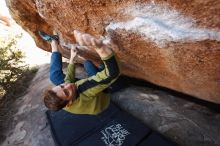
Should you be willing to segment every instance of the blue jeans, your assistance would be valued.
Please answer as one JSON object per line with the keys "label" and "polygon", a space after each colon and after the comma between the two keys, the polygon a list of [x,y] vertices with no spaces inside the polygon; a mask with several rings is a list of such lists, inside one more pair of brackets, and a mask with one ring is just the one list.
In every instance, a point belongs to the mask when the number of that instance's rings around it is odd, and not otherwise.
{"label": "blue jeans", "polygon": [[[50,69],[50,81],[55,85],[59,85],[63,83],[64,83],[65,74],[63,73],[62,66],[62,55],[58,52],[52,52],[51,58]],[[87,60],[84,63],[84,67],[89,77],[94,75],[99,71],[97,67],[91,62],[93,61]],[[78,80],[80,79],[75,79]],[[104,67],[103,68],[104,70]]]}
{"label": "blue jeans", "polygon": [[101,71],[94,65],[92,61],[88,60],[86,60],[83,65],[84,65],[84,68],[86,72],[89,77],[97,74],[97,72]]}

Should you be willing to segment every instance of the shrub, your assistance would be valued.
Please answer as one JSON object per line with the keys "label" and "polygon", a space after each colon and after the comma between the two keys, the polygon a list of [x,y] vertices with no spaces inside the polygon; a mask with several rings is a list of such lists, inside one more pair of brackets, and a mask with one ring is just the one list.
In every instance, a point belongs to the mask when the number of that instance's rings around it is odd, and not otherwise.
{"label": "shrub", "polygon": [[9,90],[12,86],[14,82],[18,80],[22,75],[23,72],[28,69],[28,66],[23,63],[22,59],[24,56],[24,55],[21,50],[20,50],[16,47],[17,41],[21,38],[22,34],[20,34],[20,35],[4,37],[3,39],[1,36],[0,41],[0,97],[3,97]]}

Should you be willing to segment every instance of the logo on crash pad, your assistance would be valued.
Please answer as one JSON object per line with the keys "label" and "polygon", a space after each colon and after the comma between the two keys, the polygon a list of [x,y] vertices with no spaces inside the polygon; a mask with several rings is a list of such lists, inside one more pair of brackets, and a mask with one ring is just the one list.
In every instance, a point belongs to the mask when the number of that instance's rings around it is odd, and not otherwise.
{"label": "logo on crash pad", "polygon": [[129,132],[125,129],[123,128],[121,124],[116,124],[112,125],[108,127],[101,131],[102,135],[103,133],[103,137],[101,137],[101,138],[107,146],[121,146],[123,143],[126,137],[126,136],[130,134],[130,132]]}

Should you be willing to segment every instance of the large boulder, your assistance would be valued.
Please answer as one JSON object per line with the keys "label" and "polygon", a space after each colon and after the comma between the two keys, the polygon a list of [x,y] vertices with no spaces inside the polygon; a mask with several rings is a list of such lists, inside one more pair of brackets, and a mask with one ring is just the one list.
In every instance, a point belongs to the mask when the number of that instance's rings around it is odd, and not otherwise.
{"label": "large boulder", "polygon": [[[52,0],[37,0],[33,1],[27,0],[7,0],[7,4],[13,16],[17,23],[30,33],[39,47],[47,51],[51,51],[49,44],[41,40],[37,33],[38,29],[51,33],[55,29],[60,31],[65,42],[74,43],[73,30],[76,29],[99,36],[104,36],[111,39],[118,44],[119,48],[115,50],[121,61],[123,74],[133,77],[143,79],[158,85],[173,89],[211,102],[220,103],[220,8],[220,1],[212,0],[199,1],[195,0],[190,1],[168,0],[167,1],[157,0],[152,1],[146,0],[116,0],[112,1],[102,0],[75,0],[71,1],[67,0],[58,1]],[[91,59],[95,61],[99,60],[97,54],[92,50],[83,50],[82,57]],[[69,58],[69,50],[64,49],[62,52],[65,57]]]}

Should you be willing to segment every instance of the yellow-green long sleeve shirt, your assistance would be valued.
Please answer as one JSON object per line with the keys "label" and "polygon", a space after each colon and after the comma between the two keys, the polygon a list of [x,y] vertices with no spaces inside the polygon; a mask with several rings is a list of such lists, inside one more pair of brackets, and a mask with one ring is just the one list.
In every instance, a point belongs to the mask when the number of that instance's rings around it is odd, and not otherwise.
{"label": "yellow-green long sleeve shirt", "polygon": [[102,58],[103,63],[104,61],[105,69],[97,73],[96,75],[74,82],[75,76],[75,68],[74,64],[69,64],[68,67],[65,79],[65,83],[75,83],[77,87],[77,97],[73,102],[72,104],[65,107],[64,110],[76,114],[88,114],[95,115],[103,111],[109,106],[110,102],[110,96],[106,93],[102,92],[107,88],[118,78],[120,74],[120,70],[119,65],[114,54],[111,55],[105,58]]}

